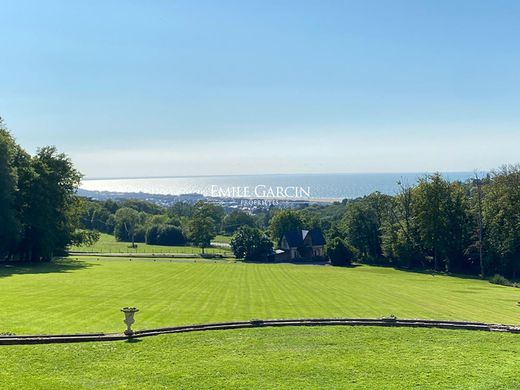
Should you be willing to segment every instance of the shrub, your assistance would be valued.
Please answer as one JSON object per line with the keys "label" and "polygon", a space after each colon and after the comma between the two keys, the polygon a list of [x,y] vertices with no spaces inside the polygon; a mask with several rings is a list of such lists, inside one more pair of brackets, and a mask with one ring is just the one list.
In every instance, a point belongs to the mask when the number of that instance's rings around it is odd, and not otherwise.
{"label": "shrub", "polygon": [[159,227],[158,236],[158,244],[160,245],[181,246],[186,244],[186,238],[180,228],[175,226],[169,225],[163,225]]}
{"label": "shrub", "polygon": [[330,261],[333,266],[346,266],[351,265],[352,261],[356,258],[356,252],[354,248],[343,240],[337,237],[332,240],[327,246],[327,255]]}
{"label": "shrub", "polygon": [[180,228],[175,226],[169,225],[151,225],[146,232],[146,243],[153,245],[161,245],[180,246],[186,244],[186,238]]}
{"label": "shrub", "polygon": [[499,274],[495,274],[494,276],[489,279],[489,282],[494,284],[506,286],[515,287],[520,287],[520,284],[518,283],[513,282],[503,276]]}

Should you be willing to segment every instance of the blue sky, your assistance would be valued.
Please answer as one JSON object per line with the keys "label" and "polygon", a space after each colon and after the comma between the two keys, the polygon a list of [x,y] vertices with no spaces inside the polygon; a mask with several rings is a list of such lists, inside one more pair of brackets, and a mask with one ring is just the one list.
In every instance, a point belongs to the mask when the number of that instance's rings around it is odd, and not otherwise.
{"label": "blue sky", "polygon": [[71,156],[86,177],[274,173],[456,171],[492,168],[502,164],[520,162],[520,2],[515,0],[377,1],[173,1],[0,1],[0,113],[20,143],[30,151],[51,143]]}

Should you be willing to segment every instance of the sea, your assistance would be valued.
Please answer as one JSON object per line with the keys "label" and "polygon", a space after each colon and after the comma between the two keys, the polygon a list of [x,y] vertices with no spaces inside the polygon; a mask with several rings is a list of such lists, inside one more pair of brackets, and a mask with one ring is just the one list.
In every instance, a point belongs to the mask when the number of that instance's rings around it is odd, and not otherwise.
{"label": "sea", "polygon": [[[323,174],[279,174],[257,175],[233,175],[211,176],[176,177],[124,178],[98,179],[84,179],[80,188],[89,191],[125,193],[141,193],[163,195],[201,194],[207,197],[229,195],[228,197],[248,197],[252,198],[261,197],[271,191],[272,198],[289,198],[294,197],[325,200],[339,200],[347,198],[351,199],[364,196],[376,191],[394,196],[399,190],[399,183],[406,185],[414,185],[419,178],[423,177],[428,173],[422,172],[416,173],[345,173]],[[442,176],[451,181],[464,181],[474,177],[474,172],[444,172]]]}

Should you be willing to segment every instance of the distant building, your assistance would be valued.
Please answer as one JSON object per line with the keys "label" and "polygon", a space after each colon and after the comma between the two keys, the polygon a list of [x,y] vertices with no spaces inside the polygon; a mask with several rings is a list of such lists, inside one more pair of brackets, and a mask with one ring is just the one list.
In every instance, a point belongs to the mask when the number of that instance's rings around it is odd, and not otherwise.
{"label": "distant building", "polygon": [[284,233],[278,244],[279,249],[275,251],[275,260],[282,260],[309,259],[316,258],[321,258],[325,256],[324,245],[325,247],[326,242],[322,232],[320,229],[311,229],[313,230],[289,231]]}

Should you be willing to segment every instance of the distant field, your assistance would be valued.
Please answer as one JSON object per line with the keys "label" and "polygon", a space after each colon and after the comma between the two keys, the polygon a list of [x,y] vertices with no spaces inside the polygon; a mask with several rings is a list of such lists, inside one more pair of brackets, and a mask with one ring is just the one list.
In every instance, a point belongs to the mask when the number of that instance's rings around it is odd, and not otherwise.
{"label": "distant field", "polygon": [[[101,234],[100,240],[92,246],[83,246],[79,247],[75,246],[69,247],[72,252],[120,253],[152,253],[159,254],[163,253],[180,254],[199,254],[202,252],[201,248],[190,246],[172,246],[150,245],[143,243],[136,243],[138,248],[131,248],[131,243],[127,242],[122,242],[116,241],[114,236],[106,234]],[[230,254],[230,248],[219,247],[217,248],[206,248],[204,253],[221,254]]]}
{"label": "distant field", "polygon": [[33,267],[0,267],[0,332],[31,333],[117,331],[122,329],[122,316],[118,309],[125,306],[136,306],[142,310],[137,315],[136,327],[141,329],[175,325],[216,321],[308,317],[379,317],[393,314],[401,318],[419,318],[465,320],[505,323],[520,323],[520,308],[515,305],[520,299],[520,289],[493,285],[486,281],[399,271],[393,269],[365,266],[342,268],[324,266],[277,264],[251,264],[190,260],[170,261],[103,259],[80,257],[74,263],[69,260]]}
{"label": "distant field", "polygon": [[0,383],[2,389],[154,389],[161,388],[184,389],[371,389],[517,389],[520,382],[520,335],[431,329],[348,327],[328,327],[324,328],[270,328],[170,335],[149,338],[133,343],[124,342],[0,347]]}
{"label": "distant field", "polygon": [[230,244],[232,237],[230,236],[221,235],[217,235],[214,240],[212,240],[213,242],[224,243]]}

